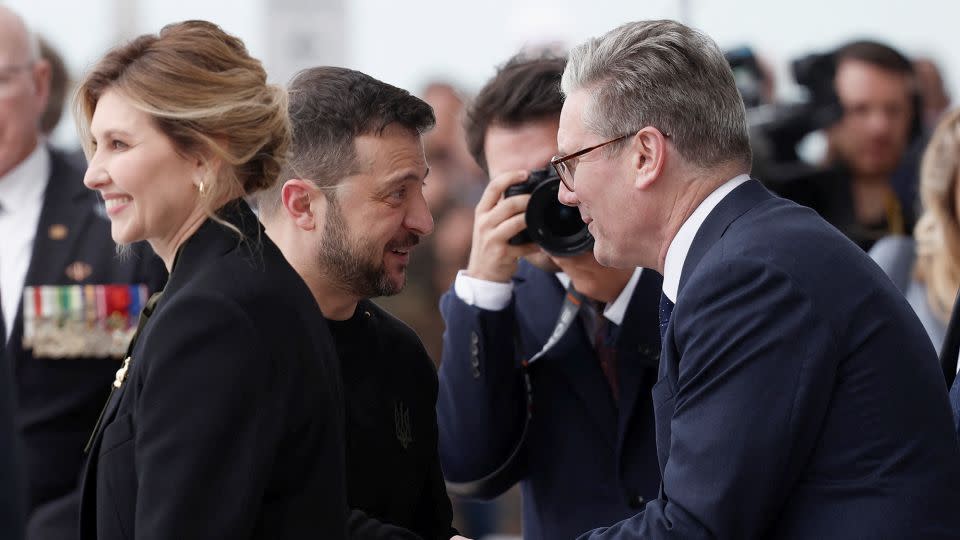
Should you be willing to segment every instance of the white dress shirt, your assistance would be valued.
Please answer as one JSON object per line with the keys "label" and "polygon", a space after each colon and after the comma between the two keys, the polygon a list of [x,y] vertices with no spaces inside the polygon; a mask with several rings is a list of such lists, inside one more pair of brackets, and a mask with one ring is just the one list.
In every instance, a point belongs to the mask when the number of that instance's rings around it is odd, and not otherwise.
{"label": "white dress shirt", "polygon": [[715,207],[734,189],[750,179],[749,175],[742,174],[727,181],[706,197],[682,225],[669,245],[665,259],[664,266],[663,292],[671,302],[676,303],[681,275],[684,263],[693,241],[703,223]]}
{"label": "white dress shirt", "polygon": [[0,180],[0,246],[0,299],[6,332],[4,342],[10,339],[30,261],[51,166],[49,151],[41,141],[30,155]]}
{"label": "white dress shirt", "polygon": [[[454,286],[455,294],[466,304],[490,311],[498,311],[504,309],[511,301],[513,290],[513,282],[503,283],[483,280],[471,277],[462,270],[457,275]],[[644,268],[637,267],[633,274],[615,301],[607,304],[604,310],[604,316],[610,321],[617,325],[621,325],[628,305]],[[557,278],[565,288],[569,286],[570,279],[563,271],[555,274]]]}

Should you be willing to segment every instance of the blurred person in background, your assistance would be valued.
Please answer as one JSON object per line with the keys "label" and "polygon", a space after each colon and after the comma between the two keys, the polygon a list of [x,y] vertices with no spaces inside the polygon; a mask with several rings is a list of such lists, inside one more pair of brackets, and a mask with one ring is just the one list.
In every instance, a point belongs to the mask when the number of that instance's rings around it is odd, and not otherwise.
{"label": "blurred person in background", "polygon": [[437,127],[425,136],[424,141],[425,150],[428,161],[431,165],[431,175],[438,174],[425,188],[425,195],[432,212],[436,215],[442,215],[448,206],[473,205],[478,200],[484,184],[483,172],[473,160],[465,143],[464,122],[466,107],[462,95],[452,84],[440,81],[434,81],[427,84],[421,94],[424,100],[432,107],[437,118]]}
{"label": "blurred person in background", "polygon": [[960,191],[957,186],[960,181],[960,108],[946,115],[935,130],[924,153],[920,175],[920,193],[923,206],[923,212],[914,231],[913,237],[893,236],[882,239],[872,247],[870,254],[904,294],[923,324],[935,348],[939,352],[944,342],[947,324],[960,286]]}
{"label": "blurred person in background", "polygon": [[[441,300],[441,310],[446,324],[438,406],[441,457],[447,480],[460,494],[484,499],[498,496],[516,483],[521,485],[524,538],[536,540],[570,538],[594,526],[629,517],[656,495],[659,482],[650,389],[655,381],[659,349],[657,310],[661,279],[657,272],[641,269],[618,270],[600,266],[590,249],[572,256],[551,256],[536,244],[511,245],[508,240],[527,227],[525,213],[530,195],[502,196],[508,188],[528,179],[530,171],[545,168],[556,151],[557,130],[563,99],[558,86],[566,61],[556,57],[528,57],[520,55],[509,60],[478,94],[468,113],[467,138],[472,155],[491,178],[475,211],[472,247],[467,265]],[[572,284],[584,296],[580,310],[555,344],[547,345],[569,293],[564,292]],[[526,362],[547,346],[542,358],[526,368]],[[528,398],[532,396],[533,407],[527,424]],[[529,374],[530,394],[524,383]]]}
{"label": "blurred person in background", "polygon": [[[28,539],[74,539],[78,524],[79,482],[84,446],[126,350],[122,342],[133,332],[140,298],[161,287],[167,274],[160,260],[144,244],[132,246],[125,257],[118,259],[101,199],[82,185],[84,170],[78,161],[51,147],[44,138],[44,128],[54,122],[43,113],[56,97],[51,97],[51,64],[41,56],[40,43],[17,14],[0,6],[0,239],[0,364],[10,370],[15,396],[14,417],[23,446],[22,456]],[[60,113],[62,102],[49,107]],[[59,325],[60,316],[72,323]],[[103,299],[99,306],[92,296]]]}
{"label": "blurred person in background", "polygon": [[166,26],[157,34],[145,34],[108,52],[83,79],[76,96],[77,123],[90,164],[83,183],[103,196],[117,245],[146,239],[171,273],[163,292],[148,300],[90,444],[82,485],[80,540],[223,538],[345,538],[347,512],[344,467],[343,401],[332,337],[311,292],[269,237],[243,198],[275,185],[291,142],[285,90],[269,83],[261,61],[251,57],[242,41],[207,21],[187,21]]}
{"label": "blurred person in background", "polygon": [[950,105],[950,96],[946,88],[940,69],[933,59],[924,57],[913,58],[913,67],[916,78],[917,86],[921,99],[923,109],[922,116],[924,129],[929,132],[934,130],[942,116],[948,109]]}
{"label": "blurred person in background", "polygon": [[911,234],[917,217],[917,165],[922,145],[921,113],[912,64],[905,56],[891,47],[880,42],[863,40],[849,43],[838,48],[835,53],[835,89],[843,110],[842,118],[827,130],[827,163],[844,171],[843,182],[831,188],[845,203],[838,206],[837,214],[816,208],[827,219],[866,251],[881,237],[891,234]]}
{"label": "blurred person in background", "polygon": [[472,160],[464,144],[463,127],[464,101],[459,92],[451,83],[434,81],[427,84],[421,94],[423,100],[431,106],[436,118],[436,126],[424,135],[423,141],[426,158],[430,166],[430,175],[424,186],[424,194],[430,211],[440,231],[453,230],[443,233],[444,246],[436,245],[440,239],[432,236],[425,237],[418,250],[420,255],[411,260],[407,273],[407,287],[395,296],[378,298],[376,302],[413,328],[421,338],[431,358],[438,364],[441,355],[443,322],[436,308],[439,298],[452,282],[452,276],[448,269],[452,260],[459,261],[457,255],[469,250],[470,235],[459,234],[464,230],[457,214],[468,205],[471,209],[483,186],[478,177],[483,174]]}
{"label": "blurred person in background", "polygon": [[301,71],[288,85],[293,139],[292,156],[277,185],[258,196],[260,215],[269,234],[305,281],[327,319],[336,344],[346,403],[346,474],[350,517],[348,523],[349,537],[359,540],[386,539],[448,540],[457,533],[451,526],[452,514],[437,453],[436,393],[437,379],[435,368],[414,331],[369,300],[374,297],[395,295],[403,289],[415,246],[433,231],[434,224],[423,194],[424,181],[430,171],[424,157],[422,135],[435,124],[430,105],[400,89],[348,68],[320,67]]}
{"label": "blurred person in background", "polygon": [[41,119],[41,132],[49,136],[58,125],[60,121],[70,85],[69,73],[61,55],[46,39],[38,38],[40,46],[40,56],[50,65],[50,72],[49,95],[45,109]]}

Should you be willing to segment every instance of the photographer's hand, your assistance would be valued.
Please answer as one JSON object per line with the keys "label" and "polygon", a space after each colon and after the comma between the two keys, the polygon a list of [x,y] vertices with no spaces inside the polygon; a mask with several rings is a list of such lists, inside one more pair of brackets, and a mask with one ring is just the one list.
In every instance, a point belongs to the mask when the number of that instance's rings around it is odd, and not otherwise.
{"label": "photographer's hand", "polygon": [[526,227],[524,212],[530,198],[529,193],[503,198],[504,191],[510,186],[525,181],[528,176],[528,171],[511,171],[499,175],[489,182],[476,208],[471,251],[466,274],[473,278],[496,282],[507,283],[516,271],[519,257],[536,252],[540,249],[534,243],[518,246],[509,245],[508,240]]}

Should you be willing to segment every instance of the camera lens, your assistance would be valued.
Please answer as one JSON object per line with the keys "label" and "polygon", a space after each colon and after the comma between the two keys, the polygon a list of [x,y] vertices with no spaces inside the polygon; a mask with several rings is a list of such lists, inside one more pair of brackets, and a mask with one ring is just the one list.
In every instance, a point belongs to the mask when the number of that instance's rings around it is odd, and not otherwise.
{"label": "camera lens", "polygon": [[566,206],[559,202],[558,197],[560,181],[555,175],[543,181],[534,189],[526,211],[527,232],[531,239],[553,256],[572,256],[591,250],[593,246],[594,240],[576,208]]}
{"label": "camera lens", "polygon": [[546,207],[544,214],[544,219],[546,227],[556,236],[569,236],[580,232],[584,225],[578,210],[575,208],[560,204]]}

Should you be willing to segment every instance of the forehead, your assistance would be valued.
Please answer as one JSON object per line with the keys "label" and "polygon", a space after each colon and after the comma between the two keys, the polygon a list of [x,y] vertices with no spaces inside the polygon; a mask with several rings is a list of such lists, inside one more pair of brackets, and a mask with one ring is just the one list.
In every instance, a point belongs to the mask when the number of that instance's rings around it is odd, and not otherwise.
{"label": "forehead", "polygon": [[0,67],[4,67],[11,64],[16,64],[27,60],[29,49],[28,42],[29,38],[27,32],[19,18],[0,6]]}
{"label": "forehead", "polygon": [[866,62],[851,59],[843,61],[837,66],[836,81],[836,89],[839,97],[844,101],[891,100],[910,100],[910,80],[908,75],[889,70]]}
{"label": "forehead", "polygon": [[527,122],[514,126],[493,125],[488,128],[484,142],[484,155],[486,159],[490,176],[494,177],[504,172],[512,170],[531,170],[544,167],[557,152],[557,137],[559,122],[559,116]]}
{"label": "forehead", "polygon": [[110,130],[121,130],[130,132],[147,129],[154,129],[147,114],[134,107],[130,101],[120,93],[112,89],[104,92],[98,101],[92,119],[90,128],[94,135]]}
{"label": "forehead", "polygon": [[358,136],[354,142],[356,153],[356,160],[362,172],[381,178],[388,177],[401,172],[412,172],[422,179],[426,174],[427,165],[425,160],[422,139],[420,135],[397,124],[390,124],[380,134],[372,133]]}
{"label": "forehead", "polygon": [[585,90],[577,90],[566,97],[561,112],[557,137],[558,149],[561,154],[568,154],[582,147],[589,134],[584,121],[585,112],[591,101],[591,95]]}

